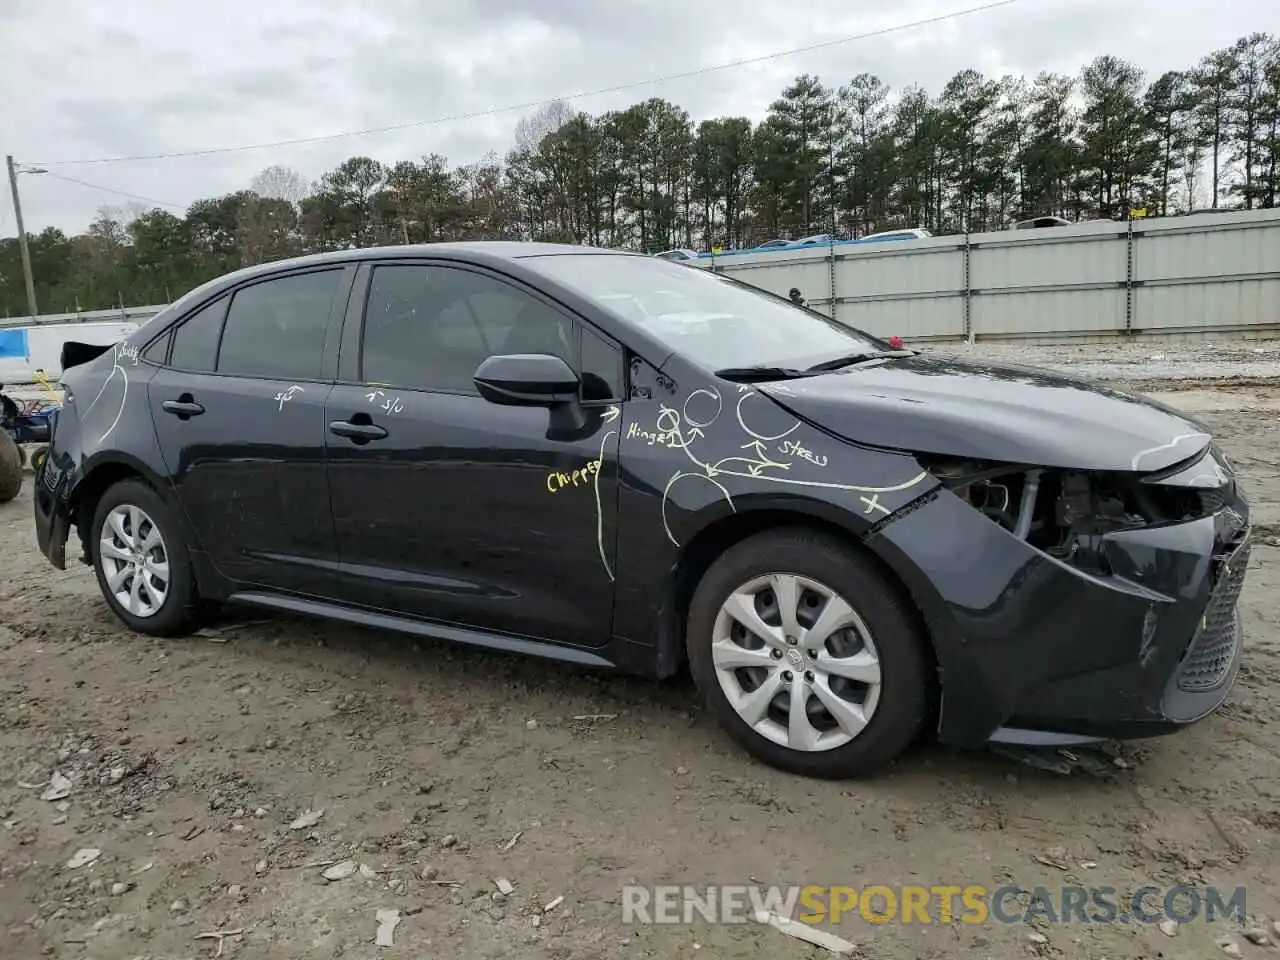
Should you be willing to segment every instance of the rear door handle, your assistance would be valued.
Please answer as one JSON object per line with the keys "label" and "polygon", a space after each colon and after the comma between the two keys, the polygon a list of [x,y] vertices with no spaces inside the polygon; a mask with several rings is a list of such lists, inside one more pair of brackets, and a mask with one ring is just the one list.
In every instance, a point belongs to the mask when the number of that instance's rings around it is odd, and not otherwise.
{"label": "rear door handle", "polygon": [[382,439],[388,436],[388,431],[379,425],[368,422],[353,422],[349,420],[336,420],[329,423],[329,430],[335,435],[345,437],[356,443],[366,443],[372,440]]}
{"label": "rear door handle", "polygon": [[167,400],[162,402],[162,409],[166,412],[177,416],[184,420],[190,417],[201,415],[205,412],[205,408],[200,404],[194,401],[189,394],[184,394],[179,400]]}

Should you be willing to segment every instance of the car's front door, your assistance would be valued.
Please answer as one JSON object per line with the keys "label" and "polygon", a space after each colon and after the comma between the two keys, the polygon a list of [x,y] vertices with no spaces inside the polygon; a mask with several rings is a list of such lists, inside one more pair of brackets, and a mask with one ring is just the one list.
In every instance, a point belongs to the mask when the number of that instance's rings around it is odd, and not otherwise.
{"label": "car's front door", "polygon": [[[622,353],[616,345],[535,293],[500,275],[455,264],[411,262],[366,267],[357,281],[342,341],[341,380],[330,395],[327,412],[330,489],[347,596],[352,602],[487,630],[593,647],[608,641],[612,618],[619,445],[618,401],[622,394]],[[566,425],[544,408],[498,406],[481,399],[471,379],[477,366],[489,356],[504,353],[555,353],[585,375],[581,422]]]}
{"label": "car's front door", "polygon": [[336,335],[355,267],[337,267],[265,279],[223,296],[182,321],[165,339],[149,347],[145,357],[163,365],[148,384],[149,403],[161,450],[181,504],[203,550],[219,572],[238,582],[291,591],[322,593],[334,578],[337,555],[324,460],[325,402],[332,383],[331,365],[336,361]]}

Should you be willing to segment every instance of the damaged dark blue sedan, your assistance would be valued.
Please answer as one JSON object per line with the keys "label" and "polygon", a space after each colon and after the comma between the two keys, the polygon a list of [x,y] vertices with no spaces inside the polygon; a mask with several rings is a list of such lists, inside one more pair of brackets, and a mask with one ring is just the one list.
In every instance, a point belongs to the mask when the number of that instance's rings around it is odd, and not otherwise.
{"label": "damaged dark blue sedan", "polygon": [[35,522],[40,550],[61,569],[72,528],[112,611],[136,632],[172,636],[228,600],[661,678],[688,666],[710,708],[734,740],[765,762],[800,774],[839,778],[878,770],[932,725],[947,744],[1066,744],[1165,733],[1210,714],[1229,694],[1242,650],[1237,604],[1248,561],[1249,514],[1228,462],[1200,423],[1149,400],[1040,370],[961,363],[900,349],[770,294],[700,269],[637,255],[556,245],[496,242],[352,250],[246,268],[193,290],[114,348],[69,344],[63,355],[65,401],[36,479]]}

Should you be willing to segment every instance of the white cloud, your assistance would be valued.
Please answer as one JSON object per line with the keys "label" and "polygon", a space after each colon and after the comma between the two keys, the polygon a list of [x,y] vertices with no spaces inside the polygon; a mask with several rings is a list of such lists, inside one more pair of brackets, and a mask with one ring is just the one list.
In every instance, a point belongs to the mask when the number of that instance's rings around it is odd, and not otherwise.
{"label": "white cloud", "polygon": [[[713,5],[674,0],[462,0],[426,3],[415,0],[225,0],[204,4],[141,0],[112,5],[95,0],[46,0],[0,7],[0,150],[31,162],[194,150],[314,136],[480,111],[616,85],[816,43],[964,9],[978,0],[865,0],[842,7],[827,0],[737,0]],[[1154,75],[1194,64],[1201,56],[1255,30],[1276,31],[1278,16],[1267,0],[1181,0],[1022,0],[1011,5],[891,35],[686,79],[573,101],[577,108],[598,114],[654,95],[674,100],[698,119],[725,114],[761,117],[786,83],[805,71],[836,85],[865,70],[897,88],[918,82],[935,93],[962,68],[1033,76],[1043,69],[1074,74],[1095,55],[1114,52]],[[49,167],[52,172],[178,205],[245,187],[256,171],[272,163],[292,166],[312,180],[353,153],[391,161],[439,151],[458,164],[509,148],[518,111],[329,142],[171,160]],[[50,177],[30,176],[21,180],[28,229],[82,230],[100,205],[124,203],[124,198]],[[0,208],[0,232],[14,232],[6,197]]]}

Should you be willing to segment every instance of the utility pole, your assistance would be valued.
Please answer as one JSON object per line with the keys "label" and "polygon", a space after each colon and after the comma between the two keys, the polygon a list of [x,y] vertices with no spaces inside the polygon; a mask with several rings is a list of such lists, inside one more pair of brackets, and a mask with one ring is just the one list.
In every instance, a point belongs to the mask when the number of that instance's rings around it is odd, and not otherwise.
{"label": "utility pole", "polygon": [[17,183],[17,172],[13,156],[7,155],[6,162],[14,210],[29,311],[33,320],[38,316],[38,312],[29,246],[22,215],[19,193]]}

